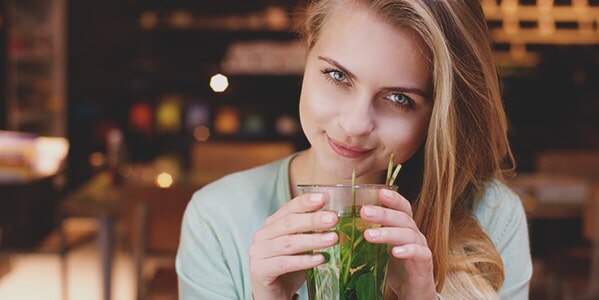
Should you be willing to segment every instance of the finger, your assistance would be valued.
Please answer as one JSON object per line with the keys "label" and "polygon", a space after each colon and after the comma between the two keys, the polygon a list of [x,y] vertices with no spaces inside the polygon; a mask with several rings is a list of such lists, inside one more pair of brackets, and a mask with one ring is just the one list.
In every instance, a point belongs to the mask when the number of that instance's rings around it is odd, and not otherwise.
{"label": "finger", "polygon": [[251,258],[260,259],[265,259],[273,257],[298,254],[302,254],[307,251],[323,249],[333,246],[338,241],[338,235],[334,232],[323,232],[325,233],[302,234],[290,235],[278,237],[267,242],[259,243],[255,244],[250,247],[249,254]]}
{"label": "finger", "polygon": [[272,282],[281,275],[297,271],[305,270],[319,265],[324,262],[324,256],[321,254],[309,254],[305,255],[300,255],[280,256],[271,258],[264,260],[252,261],[251,271],[253,278],[261,278],[266,282]]}
{"label": "finger", "polygon": [[411,244],[417,244],[421,245],[426,246],[426,240],[421,233],[410,228],[392,227],[381,227],[379,228],[374,228],[368,229],[364,232],[364,236],[367,241],[371,243],[382,244],[389,244],[393,245],[400,246]]}
{"label": "finger", "polygon": [[328,211],[319,211],[312,213],[298,213],[288,214],[257,230],[254,235],[254,241],[258,241],[267,240],[282,236],[315,231],[324,231],[334,227],[338,220],[336,213]]}
{"label": "finger", "polygon": [[433,267],[432,258],[432,254],[429,248],[421,245],[415,244],[409,244],[407,245],[397,246],[392,248],[391,252],[393,257],[406,260],[405,263],[406,270],[409,274],[416,275],[420,277],[425,277],[432,273]]}
{"label": "finger", "polygon": [[297,197],[289,201],[275,212],[274,214],[270,216],[266,219],[265,224],[269,224],[288,214],[293,213],[311,212],[320,209],[324,204],[326,200],[327,194],[315,193],[305,194]]}
{"label": "finger", "polygon": [[417,226],[411,215],[410,215],[403,211],[392,209],[394,208],[387,208],[379,206],[366,205],[361,208],[360,213],[360,217],[366,221],[371,223],[380,224],[384,226],[395,227],[399,227],[410,228],[414,230],[418,230]]}
{"label": "finger", "polygon": [[418,244],[405,244],[407,245],[396,246],[392,248],[392,255],[397,258],[404,259],[412,259],[416,261],[425,262],[432,261],[432,254],[429,248],[425,246]]}
{"label": "finger", "polygon": [[411,203],[406,199],[398,193],[394,191],[386,189],[381,189],[379,192],[379,197],[383,205],[396,210],[405,212],[407,214],[411,217],[413,217],[413,213]]}

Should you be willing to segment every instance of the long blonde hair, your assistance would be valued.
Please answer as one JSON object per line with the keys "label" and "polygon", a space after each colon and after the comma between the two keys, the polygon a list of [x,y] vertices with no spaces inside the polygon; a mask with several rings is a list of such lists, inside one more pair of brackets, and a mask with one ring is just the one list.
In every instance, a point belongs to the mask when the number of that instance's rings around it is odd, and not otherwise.
{"label": "long blonde hair", "polygon": [[345,7],[349,4],[358,4],[371,10],[389,24],[415,32],[422,40],[427,49],[432,67],[432,78],[434,90],[434,105],[426,141],[423,148],[422,177],[419,183],[420,189],[413,205],[415,221],[427,239],[428,245],[432,252],[437,290],[449,299],[497,299],[497,291],[504,281],[504,271],[501,258],[490,239],[484,232],[472,213],[473,204],[481,199],[484,185],[492,180],[503,180],[505,174],[513,171],[514,163],[507,137],[507,121],[501,100],[498,80],[487,27],[479,0],[318,0],[311,3],[299,31],[309,49],[315,44],[328,17],[339,7]]}

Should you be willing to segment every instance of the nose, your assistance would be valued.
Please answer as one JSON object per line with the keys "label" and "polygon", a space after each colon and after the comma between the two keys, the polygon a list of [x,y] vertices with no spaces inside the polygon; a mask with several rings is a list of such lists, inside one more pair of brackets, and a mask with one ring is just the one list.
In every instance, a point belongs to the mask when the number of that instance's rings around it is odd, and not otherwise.
{"label": "nose", "polygon": [[371,106],[371,101],[365,98],[363,99],[356,99],[348,101],[341,110],[338,116],[338,122],[341,127],[349,137],[357,137],[367,135],[371,133],[375,127],[374,122],[373,110]]}

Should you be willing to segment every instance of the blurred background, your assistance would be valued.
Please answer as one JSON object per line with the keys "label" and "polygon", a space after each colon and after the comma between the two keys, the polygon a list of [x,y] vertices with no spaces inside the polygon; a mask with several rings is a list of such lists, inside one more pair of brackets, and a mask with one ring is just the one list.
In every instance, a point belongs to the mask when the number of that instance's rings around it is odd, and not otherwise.
{"label": "blurred background", "polygon": [[[80,1],[54,0],[0,0],[0,209],[0,299],[177,299],[174,261],[182,213],[193,192],[205,184],[231,172],[281,158],[308,145],[300,130],[297,110],[305,50],[292,30],[297,16],[307,1],[241,0],[132,0]],[[510,120],[510,137],[517,163],[517,176],[509,183],[522,198],[528,217],[534,266],[530,299],[599,299],[599,217],[595,217],[599,199],[599,0],[482,0],[492,38],[505,106]]]}

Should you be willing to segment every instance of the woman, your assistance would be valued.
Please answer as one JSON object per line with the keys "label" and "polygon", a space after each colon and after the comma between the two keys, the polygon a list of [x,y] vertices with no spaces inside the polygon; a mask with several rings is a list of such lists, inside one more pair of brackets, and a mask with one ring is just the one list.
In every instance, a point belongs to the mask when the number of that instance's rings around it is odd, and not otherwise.
{"label": "woman", "polygon": [[389,299],[527,299],[532,268],[525,215],[519,199],[502,182],[505,165],[511,166],[512,159],[507,139],[507,122],[503,109],[484,16],[478,0],[320,0],[310,7],[301,33],[307,44],[308,52],[300,100],[300,119],[311,148],[279,161],[228,176],[203,188],[195,194],[185,213],[177,262],[181,299],[291,299],[296,292],[305,300],[304,270],[324,262],[321,254],[307,255],[305,251],[329,247],[337,242],[338,235],[329,233],[305,233],[335,227],[337,215],[318,210],[326,199],[320,194],[297,196],[294,186],[303,183],[347,183],[355,169],[358,183],[384,183],[389,156],[394,153],[395,162],[404,164],[398,192],[378,194],[385,207],[362,207],[360,217],[383,227],[365,231],[365,239],[372,243],[390,244],[391,251],[385,296]]}

